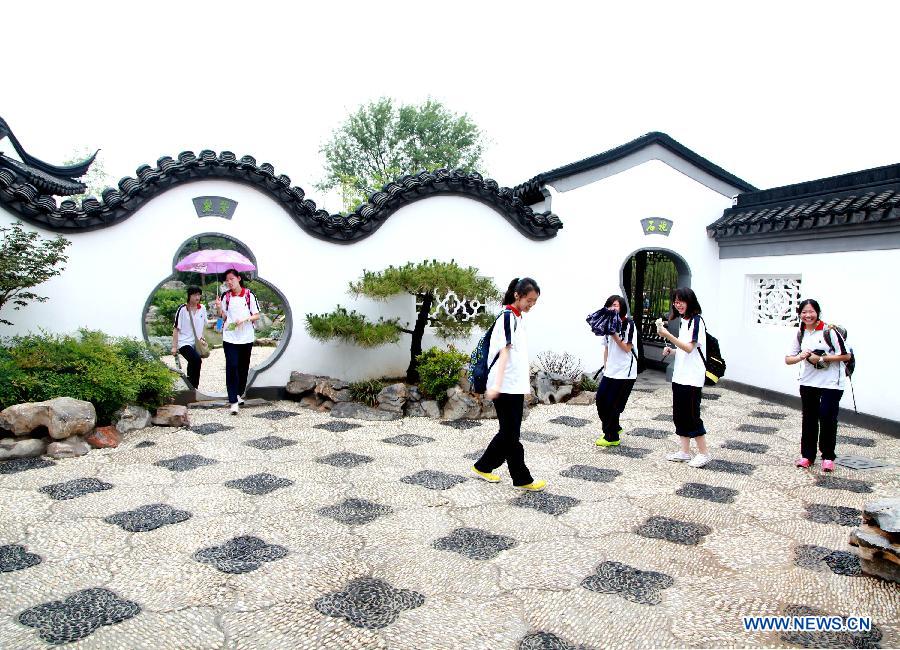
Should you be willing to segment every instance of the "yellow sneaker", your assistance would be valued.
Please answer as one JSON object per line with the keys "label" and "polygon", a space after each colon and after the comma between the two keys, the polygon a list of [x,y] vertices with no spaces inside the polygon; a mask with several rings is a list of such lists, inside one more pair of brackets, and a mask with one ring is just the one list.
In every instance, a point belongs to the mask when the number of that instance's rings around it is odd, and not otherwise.
{"label": "yellow sneaker", "polygon": [[487,472],[483,472],[479,470],[473,466],[471,469],[479,477],[484,480],[491,483],[496,483],[500,482],[501,478],[499,475],[493,473]]}
{"label": "yellow sneaker", "polygon": [[595,443],[596,446],[607,447],[619,446],[621,441],[608,441],[602,437],[596,440]]}
{"label": "yellow sneaker", "polygon": [[547,483],[546,480],[538,480],[525,485],[517,486],[513,486],[520,489],[535,492],[542,491],[545,487]]}

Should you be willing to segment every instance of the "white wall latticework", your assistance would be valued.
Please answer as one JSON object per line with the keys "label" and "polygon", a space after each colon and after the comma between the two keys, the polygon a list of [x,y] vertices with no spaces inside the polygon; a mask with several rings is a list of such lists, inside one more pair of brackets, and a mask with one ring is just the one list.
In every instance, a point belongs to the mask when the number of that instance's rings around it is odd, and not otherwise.
{"label": "white wall latticework", "polygon": [[752,278],[751,303],[752,322],[756,324],[771,325],[777,325],[789,327],[795,326],[797,321],[797,308],[800,302],[801,276],[785,276],[769,277],[759,276]]}
{"label": "white wall latticework", "polygon": [[[462,322],[468,321],[475,317],[478,313],[483,313],[489,305],[479,298],[458,297],[454,291],[450,291],[442,296],[436,296],[432,305],[429,316],[433,319],[441,312],[442,312]],[[416,303],[417,312],[421,307],[422,302],[417,296]]]}

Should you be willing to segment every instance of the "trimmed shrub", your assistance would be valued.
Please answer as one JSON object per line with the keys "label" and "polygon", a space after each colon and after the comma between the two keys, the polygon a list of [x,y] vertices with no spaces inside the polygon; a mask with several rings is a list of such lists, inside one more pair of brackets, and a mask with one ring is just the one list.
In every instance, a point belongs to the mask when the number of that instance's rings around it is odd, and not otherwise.
{"label": "trimmed shrub", "polygon": [[99,331],[80,330],[78,336],[69,336],[45,334],[20,336],[5,340],[0,348],[0,409],[19,403],[41,401],[63,396],[92,402],[96,408],[99,426],[108,424],[116,410],[128,404],[135,404],[151,409],[167,402],[174,392],[174,374],[143,341],[127,338],[112,338]]}
{"label": "trimmed shrub", "polygon": [[153,295],[150,304],[158,308],[157,316],[149,324],[150,336],[171,336],[175,314],[179,306],[186,302],[186,292],[181,289],[176,289],[160,288]]}
{"label": "trimmed shrub", "polygon": [[419,388],[423,395],[431,399],[446,400],[446,391],[459,383],[462,370],[469,361],[469,356],[459,352],[451,346],[448,350],[443,350],[433,347],[417,356],[418,370],[420,377]]}
{"label": "trimmed shrub", "polygon": [[354,401],[361,402],[371,407],[377,406],[377,396],[384,387],[383,383],[376,379],[363,381],[350,383],[349,388],[352,397]]}
{"label": "trimmed shrub", "polygon": [[583,375],[579,384],[580,390],[584,392],[596,392],[599,387],[599,383],[587,375]]}

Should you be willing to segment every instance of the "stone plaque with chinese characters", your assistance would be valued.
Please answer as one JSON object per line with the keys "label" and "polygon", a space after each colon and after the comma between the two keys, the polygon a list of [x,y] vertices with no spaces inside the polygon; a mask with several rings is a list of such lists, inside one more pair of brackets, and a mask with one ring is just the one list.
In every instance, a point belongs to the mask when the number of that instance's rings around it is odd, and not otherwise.
{"label": "stone plaque with chinese characters", "polygon": [[193,198],[193,203],[198,217],[218,217],[231,219],[234,214],[238,202],[228,198],[216,196],[202,196]]}
{"label": "stone plaque with chinese characters", "polygon": [[645,235],[658,234],[668,236],[670,233],[674,223],[671,220],[663,218],[646,218],[641,220],[642,229]]}

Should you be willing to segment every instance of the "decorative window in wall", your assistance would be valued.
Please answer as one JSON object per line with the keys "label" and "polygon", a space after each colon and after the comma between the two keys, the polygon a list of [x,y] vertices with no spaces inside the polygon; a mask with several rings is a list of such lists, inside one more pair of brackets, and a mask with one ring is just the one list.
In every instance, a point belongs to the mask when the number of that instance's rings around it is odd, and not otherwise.
{"label": "decorative window in wall", "polygon": [[[468,321],[485,311],[490,305],[486,304],[482,299],[476,298],[470,298],[457,296],[455,292],[451,291],[446,294],[441,296],[435,296],[429,315],[431,319],[435,318],[442,312],[462,322]],[[421,297],[417,296],[416,301],[416,310],[421,309],[422,301]]]}
{"label": "decorative window in wall", "polygon": [[763,325],[776,325],[788,327],[795,326],[797,319],[797,308],[801,299],[801,285],[802,279],[800,275],[782,275],[778,276],[750,276],[750,310],[753,323]]}

